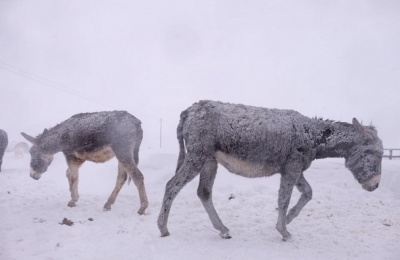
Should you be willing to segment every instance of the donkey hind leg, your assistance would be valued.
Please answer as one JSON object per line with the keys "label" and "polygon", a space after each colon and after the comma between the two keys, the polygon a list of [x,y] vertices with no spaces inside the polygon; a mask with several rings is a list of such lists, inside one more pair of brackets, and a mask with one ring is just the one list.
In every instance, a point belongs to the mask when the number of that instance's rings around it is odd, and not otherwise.
{"label": "donkey hind leg", "polygon": [[71,200],[66,204],[70,207],[75,207],[75,203],[78,201],[79,197],[78,189],[79,179],[79,168],[83,163],[84,161],[76,159],[76,160],[71,159],[67,159],[68,168],[66,172],[66,176],[69,182],[69,188],[71,195]]}
{"label": "donkey hind leg", "polygon": [[291,208],[286,218],[286,223],[289,224],[294,218],[298,216],[298,215],[302,209],[312,198],[312,191],[311,187],[307,181],[304,177],[302,173],[297,183],[295,184],[298,190],[302,193],[296,205]]}
{"label": "donkey hind leg", "polygon": [[115,188],[114,189],[104,206],[103,210],[106,211],[112,210],[111,209],[111,205],[114,204],[115,201],[120,191],[127,179],[127,174],[123,167],[121,163],[119,163],[118,166],[118,174]]}
{"label": "donkey hind leg", "polygon": [[124,170],[127,174],[133,181],[138,190],[141,205],[138,211],[139,214],[142,215],[144,214],[146,209],[148,206],[148,201],[144,184],[144,179],[143,175],[137,166],[135,162],[133,150],[133,145],[131,146],[127,143],[112,148],[118,160],[122,165]]}
{"label": "donkey hind leg", "polygon": [[285,242],[291,238],[291,234],[287,231],[286,226],[286,217],[287,211],[292,193],[294,186],[300,176],[301,172],[292,171],[288,171],[281,174],[281,178],[280,185],[278,200],[278,219],[276,229],[280,232]]}
{"label": "donkey hind leg", "polygon": [[197,158],[191,158],[187,155],[182,165],[176,173],[168,182],[166,186],[165,192],[162,205],[158,219],[158,226],[162,237],[168,236],[169,234],[167,226],[168,218],[172,203],[175,198],[180,191],[185,185],[196,177],[200,172],[203,165],[202,160]]}
{"label": "donkey hind leg", "polygon": [[143,215],[148,206],[148,200],[144,183],[144,179],[143,175],[136,165],[133,161],[130,165],[123,165],[126,170],[126,171],[129,176],[133,181],[138,190],[141,205],[138,211],[138,214]]}
{"label": "donkey hind leg", "polygon": [[214,207],[212,200],[212,189],[216,175],[218,163],[215,159],[207,160],[202,169],[200,175],[200,181],[198,189],[197,194],[201,201],[215,229],[220,230],[220,236],[226,239],[230,239],[229,230],[222,222],[217,213]]}

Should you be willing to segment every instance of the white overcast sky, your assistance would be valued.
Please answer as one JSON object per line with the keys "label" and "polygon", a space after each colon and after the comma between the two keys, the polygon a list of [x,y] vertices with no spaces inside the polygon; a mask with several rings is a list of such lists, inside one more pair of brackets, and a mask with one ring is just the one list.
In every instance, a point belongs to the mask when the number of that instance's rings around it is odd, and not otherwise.
{"label": "white overcast sky", "polygon": [[[282,1],[222,0],[204,1],[177,0],[171,1],[123,1],[39,0],[35,1],[0,0],[0,128],[7,131],[11,139],[20,139],[19,132],[23,131],[35,135],[76,113],[82,112],[121,109],[127,110],[142,120],[145,136],[158,139],[159,118],[163,118],[165,132],[174,133],[180,112],[201,98],[274,108],[290,108],[311,117],[315,116],[349,122],[355,117],[367,124],[376,125],[385,147],[400,147],[399,133],[400,129],[400,1],[394,0]],[[168,142],[177,143],[172,133],[164,137]]]}

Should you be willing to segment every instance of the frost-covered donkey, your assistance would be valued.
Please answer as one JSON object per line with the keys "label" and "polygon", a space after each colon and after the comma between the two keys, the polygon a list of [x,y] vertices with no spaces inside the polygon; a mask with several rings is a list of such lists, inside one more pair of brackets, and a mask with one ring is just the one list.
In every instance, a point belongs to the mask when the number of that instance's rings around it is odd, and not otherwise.
{"label": "frost-covered donkey", "polygon": [[0,171],[1,173],[2,158],[3,160],[4,153],[7,147],[8,143],[8,136],[6,132],[4,130],[0,129]]}
{"label": "frost-covered donkey", "polygon": [[[354,118],[352,124],[321,120],[308,118],[293,110],[270,109],[208,101],[200,101],[182,112],[177,131],[180,148],[180,152],[175,176],[167,184],[163,202],[158,221],[158,225],[162,236],[169,236],[167,222],[172,202],[181,189],[196,176],[200,173],[200,181],[197,193],[205,208],[214,227],[220,231],[221,238],[230,238],[229,231],[220,220],[212,202],[212,189],[217,170],[217,163],[221,164],[231,172],[249,178],[268,176],[277,173],[281,173],[281,179],[278,202],[278,219],[276,227],[286,241],[291,235],[285,226],[293,220],[312,197],[312,189],[304,177],[303,172],[308,168],[314,159],[333,157],[344,157],[346,166],[353,174],[355,178],[365,190],[372,191],[378,187],[381,174],[381,161],[383,153],[382,143],[373,127],[364,127]],[[287,213],[289,203],[294,185],[302,193],[296,205]]]}
{"label": "frost-covered donkey", "polygon": [[116,185],[108,200],[104,206],[104,210],[110,210],[120,190],[126,181],[128,176],[133,180],[138,189],[140,198],[141,205],[138,214],[144,214],[148,204],[144,183],[144,178],[137,166],[139,162],[138,154],[143,135],[140,120],[125,111],[114,111],[110,112],[83,113],[75,115],[54,127],[49,130],[45,129],[44,132],[35,138],[24,133],[20,133],[34,145],[30,148],[31,158],[31,178],[38,180],[47,169],[52,161],[54,154],[60,151],[64,153],[68,165],[67,174],[72,199],[68,204],[69,207],[74,207],[79,197],[78,190],[79,172],[79,168],[86,160],[98,163],[104,162],[116,156],[119,162],[118,167],[118,175]]}

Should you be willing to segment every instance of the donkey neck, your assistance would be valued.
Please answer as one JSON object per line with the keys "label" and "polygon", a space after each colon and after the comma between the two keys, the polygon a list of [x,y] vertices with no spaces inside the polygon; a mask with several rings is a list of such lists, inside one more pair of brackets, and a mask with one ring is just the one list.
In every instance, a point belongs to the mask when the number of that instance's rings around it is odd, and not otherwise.
{"label": "donkey neck", "polygon": [[40,145],[39,143],[40,148],[48,154],[54,154],[58,152],[62,151],[61,143],[61,136],[59,132],[54,129],[49,129],[51,130],[46,131],[39,137],[40,139]]}
{"label": "donkey neck", "polygon": [[351,124],[339,122],[325,121],[320,129],[320,133],[316,141],[316,147],[317,151],[316,155],[316,159],[331,158],[340,158],[347,157],[351,149],[356,143],[356,137],[355,133],[354,128]]}

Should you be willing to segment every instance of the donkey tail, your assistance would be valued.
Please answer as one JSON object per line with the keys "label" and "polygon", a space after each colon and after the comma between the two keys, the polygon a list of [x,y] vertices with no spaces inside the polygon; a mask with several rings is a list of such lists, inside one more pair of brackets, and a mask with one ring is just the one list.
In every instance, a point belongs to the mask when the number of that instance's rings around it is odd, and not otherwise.
{"label": "donkey tail", "polygon": [[181,114],[179,123],[177,129],[177,137],[179,145],[179,150],[180,150],[177,164],[176,171],[177,172],[181,167],[184,161],[186,155],[186,151],[185,146],[183,134],[183,125],[188,115],[187,116],[187,111],[183,111]]}
{"label": "donkey tail", "polygon": [[[139,151],[140,147],[143,137],[143,131],[139,123],[139,125],[137,128],[136,139],[133,152],[134,161],[136,165],[137,167],[139,163]],[[128,174],[127,182],[128,186],[130,184],[131,180],[130,176]]]}
{"label": "donkey tail", "polygon": [[138,166],[139,162],[139,151],[143,137],[143,131],[140,125],[139,126],[137,129],[137,133],[136,140],[134,148],[134,160],[137,166]]}

